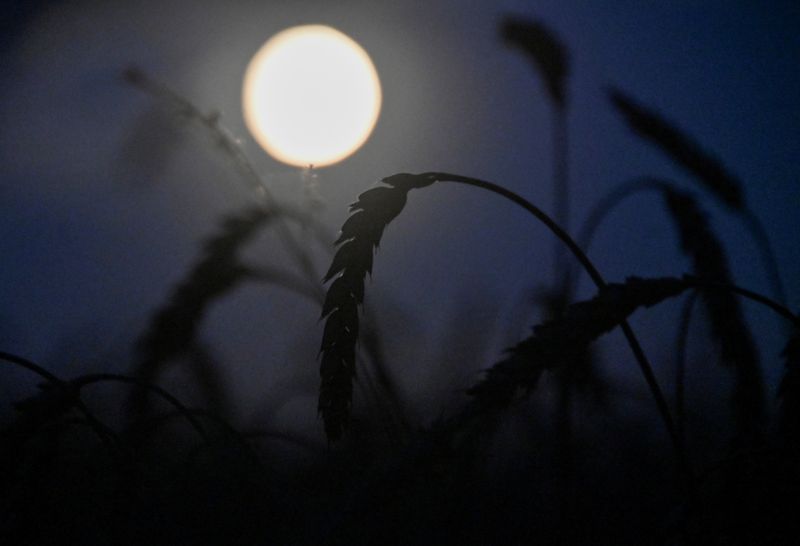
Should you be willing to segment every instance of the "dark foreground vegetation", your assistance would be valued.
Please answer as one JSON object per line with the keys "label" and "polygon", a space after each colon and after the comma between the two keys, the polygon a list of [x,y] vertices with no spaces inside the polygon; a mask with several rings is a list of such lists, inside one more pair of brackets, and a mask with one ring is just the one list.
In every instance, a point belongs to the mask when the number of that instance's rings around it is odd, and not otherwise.
{"label": "dark foreground vegetation", "polygon": [[[493,182],[450,173],[395,174],[358,196],[336,242],[336,250],[323,282],[298,237],[298,227],[326,239],[312,214],[277,202],[220,122],[134,67],[125,72],[127,82],[174,106],[179,113],[211,133],[254,192],[254,205],[225,218],[205,243],[196,262],[138,339],[136,367],[127,376],[99,372],[72,378],[59,377],[20,355],[0,353],[4,365],[22,367],[41,378],[40,390],[14,404],[15,414],[3,431],[0,452],[0,544],[793,544],[800,540],[797,506],[800,501],[800,317],[787,307],[779,268],[757,216],[749,209],[739,181],[687,134],[619,89],[608,90],[609,105],[641,140],[662,150],[692,177],[697,193],[654,175],[624,183],[598,203],[572,239],[570,225],[567,135],[569,54],[549,30],[534,21],[508,20],[501,30],[505,39],[529,57],[553,104],[555,216]],[[369,274],[385,229],[434,184],[485,192],[485,199],[504,199],[531,214],[531,229],[547,229],[554,235],[556,283],[540,299],[542,321],[488,368],[447,413],[417,423],[386,366],[380,335],[363,306]],[[318,445],[293,434],[233,427],[228,420],[216,363],[205,353],[197,332],[209,306],[249,281],[275,284],[319,303],[324,326],[320,349],[319,411],[329,445]],[[585,253],[596,230],[616,204],[641,191],[659,194],[693,270],[681,277],[605,279]],[[724,246],[712,230],[703,201],[716,199],[737,216],[756,242],[771,283],[766,295],[734,285]],[[724,415],[705,415],[686,399],[687,336],[698,306],[718,354],[720,387],[708,396],[728,398]],[[674,389],[664,389],[628,318],[676,298],[684,299],[673,362]],[[595,340],[619,327],[630,350],[629,364],[637,366],[658,421],[627,411],[626,395],[613,390],[598,371]],[[786,334],[780,385],[765,384],[756,342],[741,310],[744,300],[770,308]],[[262,230],[272,230],[294,261],[292,269],[256,267],[243,262],[239,252]],[[187,406],[158,385],[161,374],[177,361],[188,363],[206,403],[202,409]],[[596,287],[595,297],[575,302],[577,278],[586,274]],[[111,389],[117,394],[101,410],[87,401],[88,390]]]}

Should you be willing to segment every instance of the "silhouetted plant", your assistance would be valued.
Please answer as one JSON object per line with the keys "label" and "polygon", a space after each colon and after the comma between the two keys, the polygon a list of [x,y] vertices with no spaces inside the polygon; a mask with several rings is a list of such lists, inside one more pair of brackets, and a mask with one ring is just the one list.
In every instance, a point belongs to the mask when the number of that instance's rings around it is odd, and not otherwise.
{"label": "silhouetted plant", "polygon": [[385,186],[374,188],[361,194],[356,202],[350,206],[351,215],[342,227],[341,234],[334,244],[340,245],[324,278],[326,282],[334,279],[329,288],[323,305],[321,318],[327,318],[320,351],[321,355],[320,371],[322,379],[318,406],[325,423],[326,433],[331,440],[339,438],[349,419],[352,396],[352,383],[355,372],[355,355],[359,329],[358,308],[364,297],[364,278],[372,272],[373,254],[378,246],[385,227],[400,213],[405,205],[408,192],[412,189],[424,187],[433,183],[435,178],[400,174],[384,179]]}
{"label": "silhouetted plant", "polygon": [[[800,451],[800,318],[785,307],[780,280],[763,228],[746,205],[740,182],[721,163],[680,129],[616,89],[609,91],[612,103],[637,136],[659,147],[715,198],[747,221],[769,269],[778,302],[736,285],[721,241],[713,231],[698,198],[667,181],[648,177],[618,187],[602,200],[589,216],[577,243],[569,235],[569,191],[567,171],[567,107],[570,54],[554,33],[539,21],[507,18],[502,25],[502,38],[528,55],[541,77],[554,110],[554,219],[523,197],[491,182],[437,171],[422,174],[397,174],[359,195],[335,242],[336,252],[321,284],[309,251],[303,248],[286,222],[318,229],[310,216],[276,201],[235,138],[220,125],[220,114],[206,113],[139,69],[126,70],[126,81],[167,102],[180,114],[210,132],[218,147],[235,165],[259,201],[224,220],[220,229],[204,242],[201,256],[177,285],[138,341],[138,378],[112,373],[85,374],[66,381],[20,356],[0,352],[0,358],[38,374],[45,381],[36,394],[15,403],[16,419],[3,430],[2,467],[23,476],[21,445],[37,450],[34,441],[43,437],[57,444],[57,431],[74,424],[89,426],[115,459],[115,491],[110,503],[121,515],[131,506],[165,526],[176,513],[184,517],[195,512],[185,506],[208,503],[213,508],[198,512],[215,516],[229,505],[218,488],[196,494],[196,473],[209,459],[214,476],[231,470],[239,503],[233,503],[227,535],[218,529],[213,517],[195,525],[221,533],[224,539],[258,529],[265,537],[267,505],[286,529],[272,543],[371,543],[404,541],[409,528],[423,538],[410,542],[445,542],[427,534],[441,521],[447,523],[446,538],[484,543],[547,541],[547,534],[533,525],[523,533],[509,529],[524,518],[517,518],[537,502],[527,500],[543,490],[541,506],[535,506],[544,513],[566,499],[557,524],[561,543],[579,542],[569,525],[578,526],[584,522],[562,517],[575,508],[568,505],[571,495],[605,500],[605,489],[592,487],[573,491],[571,474],[583,463],[572,448],[571,390],[579,373],[598,373],[590,353],[593,342],[619,325],[641,369],[678,459],[686,522],[703,521],[711,513],[734,509],[735,518],[748,524],[752,505],[739,504],[749,493],[764,490],[758,501],[771,496],[776,482],[795,495],[796,455]],[[510,349],[466,391],[463,404],[454,415],[442,416],[426,429],[414,431],[408,421],[387,369],[383,368],[381,337],[363,310],[366,280],[385,229],[404,210],[410,190],[445,182],[469,185],[506,198],[526,210],[556,235],[556,286],[546,291],[544,319]],[[318,406],[329,442],[341,439],[348,426],[352,442],[328,450],[287,431],[241,433],[213,411],[189,408],[155,382],[170,359],[196,356],[198,365],[206,356],[197,331],[210,306],[245,282],[264,282],[291,290],[321,304],[320,386]],[[663,198],[694,274],[681,277],[629,278],[623,283],[607,283],[585,253],[603,217],[627,196],[650,190]],[[697,474],[690,466],[685,439],[686,340],[690,330],[691,309],[696,298],[706,304],[713,338],[720,347],[721,361],[731,367],[735,379],[732,406],[739,439],[748,443],[718,465]],[[510,464],[511,482],[518,488],[518,497],[507,496],[494,515],[502,525],[468,520],[469,501],[476,504],[483,516],[495,498],[487,494],[496,476],[487,472],[491,450],[486,446],[510,405],[536,389],[546,372],[555,372],[556,435],[546,429],[537,440],[555,438],[555,464],[561,472],[554,488],[541,487],[524,468]],[[786,368],[779,387],[779,432],[785,443],[775,448],[761,443],[769,428],[766,427],[767,409],[757,351],[738,298],[744,297],[775,310],[794,329],[782,353]],[[674,407],[671,410],[649,362],[627,320],[639,308],[653,306],[692,290],[680,319]],[[119,435],[83,403],[84,388],[99,383],[129,384],[138,420]],[[176,415],[186,421],[196,434],[189,454],[151,483],[141,476],[162,464],[155,434]],[[243,262],[240,253],[260,230],[273,227],[298,272]],[[267,464],[274,443],[325,459],[286,479],[280,469]],[[558,258],[569,250],[597,287],[593,298],[572,303],[572,272]],[[371,377],[361,382],[370,412],[365,420],[351,419],[356,373],[375,365],[375,387]],[[26,512],[12,505],[25,491],[0,495],[0,525],[24,526],[16,513],[39,514],[36,503]],[[142,408],[148,392],[169,403],[170,412],[144,418]],[[295,521],[310,507],[320,528],[297,540]],[[649,449],[648,440],[631,435],[632,426],[613,436],[619,450],[634,443],[639,450]],[[196,370],[208,389],[221,389],[214,362]],[[389,429],[393,451],[376,449],[376,423]],[[243,454],[251,464],[222,462],[229,455]],[[253,528],[242,529],[239,516],[253,514]],[[141,521],[119,519],[124,534]],[[155,483],[166,476],[163,496],[154,495]],[[725,483],[709,496],[714,480],[723,475]],[[358,360],[359,342],[370,358]],[[538,426],[527,413],[526,430]],[[731,536],[710,534],[706,543]],[[514,511],[515,501],[533,502]],[[58,490],[45,482],[38,491]],[[379,407],[390,417],[380,423]],[[253,439],[275,440],[261,443],[256,451]],[[153,460],[145,455],[145,447],[157,454]],[[485,534],[472,536],[471,525]],[[5,473],[0,484],[14,481]],[[631,466],[645,462],[632,456]],[[633,479],[612,486],[627,487]]]}
{"label": "silhouetted plant", "polygon": [[[586,249],[601,223],[611,210],[629,196],[646,191],[655,191],[661,194],[675,225],[684,253],[691,259],[694,272],[700,277],[726,285],[733,285],[726,254],[721,243],[711,230],[706,213],[701,210],[695,196],[677,189],[670,181],[654,178],[640,178],[619,186],[604,197],[590,213],[578,239]],[[721,350],[721,361],[732,368],[736,379],[732,407],[735,412],[739,439],[752,441],[759,437],[765,414],[763,389],[758,354],[737,299],[730,292],[721,289],[702,292],[701,298],[709,312],[712,334]],[[739,188],[735,185],[730,184],[724,187]]]}
{"label": "silhouetted plant", "polygon": [[[522,50],[530,60],[542,79],[554,109],[554,116],[552,128],[553,158],[553,176],[554,220],[565,229],[569,229],[570,219],[569,142],[567,118],[568,96],[567,82],[570,71],[570,62],[568,49],[563,45],[552,30],[539,21],[516,17],[506,17],[501,26],[501,35],[509,44]],[[554,245],[554,263],[556,276],[567,267],[562,262],[565,249],[556,241]],[[556,291],[561,292],[569,289],[566,277]],[[569,294],[562,295],[556,294],[555,300],[569,299]]]}
{"label": "silhouetted plant", "polygon": [[608,92],[611,102],[636,134],[662,150],[674,161],[691,173],[694,179],[721,202],[739,214],[757,243],[763,264],[770,278],[774,295],[782,304],[786,302],[785,292],[772,246],[758,217],[747,207],[740,181],[729,172],[722,163],[684,132],[655,112],[645,107],[618,89],[613,88]]}
{"label": "silhouetted plant", "polygon": [[[178,115],[195,122],[212,136],[218,147],[236,166],[246,184],[258,199],[259,205],[244,210],[239,217],[227,218],[221,233],[206,242],[206,255],[189,272],[174,291],[168,302],[156,312],[148,329],[139,340],[140,356],[137,372],[147,381],[154,381],[158,370],[167,360],[191,353],[191,366],[208,401],[224,400],[218,376],[208,355],[196,342],[196,329],[208,305],[220,298],[245,281],[254,281],[277,285],[321,302],[324,294],[311,259],[310,250],[302,246],[284,223],[289,220],[308,230],[328,248],[329,240],[325,232],[309,214],[277,201],[242,149],[239,141],[221,125],[219,113],[205,114],[189,100],[162,83],[151,78],[140,68],[132,65],[122,73],[125,81],[167,103]],[[236,253],[257,230],[272,225],[281,242],[301,272],[302,276],[270,266],[246,266],[237,262]],[[379,379],[378,385],[367,385],[376,397],[387,396],[389,417],[405,426],[402,406],[388,376],[373,324],[367,332],[369,342],[364,344],[364,352]],[[145,393],[137,390],[130,406],[134,414],[144,411]]]}
{"label": "silhouetted plant", "polygon": [[621,324],[639,307],[650,307],[666,299],[676,296],[689,287],[681,280],[676,278],[646,279],[631,277],[623,284],[611,283],[601,288],[593,299],[571,304],[560,317],[534,327],[533,334],[507,351],[507,357],[487,370],[485,378],[467,391],[479,404],[489,406],[507,406],[518,390],[532,391],[544,371],[556,369],[576,359],[592,341]]}
{"label": "silhouetted plant", "polygon": [[660,148],[679,164],[695,176],[695,179],[717,198],[728,206],[741,212],[745,206],[740,184],[718,160],[701,148],[699,144],[660,116],[638,103],[618,89],[612,88],[609,92],[610,101],[620,113],[633,131],[639,136]]}
{"label": "silhouetted plant", "polygon": [[23,431],[31,433],[48,422],[56,420],[64,416],[74,409],[81,411],[98,433],[101,439],[108,439],[109,429],[98,420],[87,408],[81,398],[82,389],[92,384],[114,382],[132,385],[142,390],[153,392],[175,407],[197,431],[201,436],[205,437],[204,429],[191,413],[177,398],[158,386],[138,379],[120,374],[107,373],[85,374],[70,380],[62,380],[40,366],[26,359],[10,353],[0,352],[1,359],[27,369],[45,378],[47,382],[39,384],[39,393],[15,403],[14,406],[24,419],[15,423],[6,433]]}
{"label": "silhouetted plant", "polygon": [[[269,267],[245,265],[238,256],[246,243],[280,214],[261,207],[247,209],[235,216],[230,216],[223,221],[221,230],[204,243],[203,254],[186,276],[173,291],[166,305],[155,313],[147,330],[137,342],[139,357],[135,373],[146,382],[154,382],[168,361],[190,354],[198,348],[197,330],[209,306],[246,281],[259,281],[273,283],[312,298],[315,294],[309,291],[302,279],[292,273]],[[134,391],[130,406],[134,414],[143,413],[146,391]],[[195,373],[204,373],[199,367],[204,361],[193,359]],[[219,384],[215,381],[201,381],[201,384]],[[207,393],[212,398],[219,397],[213,393]]]}
{"label": "silhouetted plant", "polygon": [[676,423],[683,442],[685,445],[686,427],[686,399],[685,392],[686,383],[687,349],[690,326],[693,310],[695,309],[698,298],[697,292],[693,292],[685,299],[680,316],[675,346],[676,354],[674,399],[676,419]]}
{"label": "silhouetted plant", "polygon": [[[428,186],[435,182],[454,182],[486,190],[508,199],[523,208],[541,222],[565,244],[600,289],[606,287],[606,282],[588,258],[567,233],[544,212],[515,193],[493,183],[456,174],[435,172],[415,175],[398,173],[383,180],[391,187],[375,188],[364,193],[352,207],[354,214],[346,221],[339,239],[340,247],[326,276],[327,281],[340,273],[340,277],[330,285],[323,311],[323,317],[327,316],[322,345],[321,383],[319,410],[323,417],[329,439],[337,439],[348,422],[352,396],[352,382],[354,374],[354,353],[358,335],[358,305],[363,299],[363,283],[365,275],[371,271],[373,254],[387,223],[401,212],[409,190]],[[627,322],[623,319],[620,325],[650,389],[677,454],[679,465],[688,481],[691,474],[665,399],[643,350]],[[347,281],[335,283],[347,274]]]}
{"label": "silhouetted plant", "polygon": [[[569,103],[567,83],[570,72],[570,58],[569,51],[551,29],[541,22],[517,17],[509,17],[504,20],[500,33],[507,42],[523,51],[543,80],[553,107],[552,136],[553,177],[552,182],[554,219],[565,231],[570,229],[569,135],[567,113]],[[556,440],[560,454],[560,474],[564,482],[564,491],[571,489],[570,481],[573,470],[573,390],[577,387],[579,377],[583,386],[598,392],[602,391],[601,380],[597,368],[593,366],[595,359],[589,348],[583,352],[575,354],[572,362],[557,375],[558,389],[555,420],[558,431]],[[553,255],[554,275],[555,283],[545,298],[544,312],[546,317],[557,317],[572,299],[569,262],[565,258],[565,249],[558,241],[554,241]],[[562,516],[566,517],[569,508],[564,508]],[[565,494],[563,505],[570,503]]]}
{"label": "silhouetted plant", "polygon": [[[716,339],[721,350],[722,363],[732,368],[735,376],[735,385],[732,403],[739,434],[745,436],[739,439],[752,441],[760,437],[765,413],[763,388],[758,355],[748,327],[745,322],[737,298],[727,290],[708,289],[701,292],[701,298],[708,310],[712,334]],[[668,207],[676,223],[683,249],[692,260],[694,273],[702,278],[717,281],[724,284],[732,284],[726,257],[721,245],[711,231],[705,214],[699,209],[692,195],[665,188],[664,195]]]}

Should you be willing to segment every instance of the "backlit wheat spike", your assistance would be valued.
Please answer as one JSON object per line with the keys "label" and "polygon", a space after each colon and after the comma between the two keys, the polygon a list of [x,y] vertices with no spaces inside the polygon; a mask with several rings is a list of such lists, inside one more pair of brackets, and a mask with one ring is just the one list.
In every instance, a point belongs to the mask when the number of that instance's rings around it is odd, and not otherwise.
{"label": "backlit wheat spike", "polygon": [[357,201],[350,206],[351,215],[343,224],[340,237],[336,241],[338,248],[331,265],[324,278],[325,283],[333,279],[328,289],[322,309],[322,317],[326,320],[320,352],[321,356],[320,372],[321,380],[318,409],[323,418],[327,437],[332,441],[340,438],[348,422],[352,400],[353,380],[355,373],[355,357],[359,328],[358,306],[363,302],[365,277],[372,271],[373,255],[380,242],[384,229],[404,208],[408,191],[430,185],[436,180],[430,175],[397,174],[381,180],[385,185],[370,189],[360,195]]}
{"label": "backlit wheat spike", "polygon": [[536,326],[532,335],[508,350],[506,358],[487,370],[483,380],[468,390],[478,404],[486,406],[504,406],[511,402],[518,389],[533,390],[544,370],[559,367],[580,355],[592,341],[620,324],[639,307],[649,307],[683,292],[688,287],[681,279],[675,278],[644,279],[631,277],[621,284],[612,283],[601,289],[593,299],[576,303],[569,306],[561,317]]}
{"label": "backlit wheat spike", "polygon": [[746,210],[740,182],[724,166],[721,162],[706,151],[688,135],[655,112],[642,105],[618,89],[612,88],[609,93],[611,102],[623,117],[634,133],[658,147],[668,155],[677,163],[692,173],[705,188],[728,206],[741,212]]}
{"label": "backlit wheat spike", "polygon": [[[764,394],[758,354],[750,332],[744,320],[739,300],[732,292],[719,288],[710,288],[701,292],[700,296],[708,311],[712,335],[720,345],[722,362],[732,368],[735,376],[735,390],[732,402],[741,439],[755,439],[765,415]],[[692,261],[695,275],[703,279],[732,285],[727,258],[720,242],[711,230],[705,212],[701,210],[692,195],[664,186],[663,193],[669,211],[678,228],[682,248]]]}
{"label": "backlit wheat spike", "polygon": [[569,58],[567,50],[554,33],[540,22],[515,18],[508,18],[503,22],[501,31],[504,39],[511,44],[519,48],[529,56],[540,73],[550,96],[560,111],[564,110],[566,103],[566,81],[569,71]]}

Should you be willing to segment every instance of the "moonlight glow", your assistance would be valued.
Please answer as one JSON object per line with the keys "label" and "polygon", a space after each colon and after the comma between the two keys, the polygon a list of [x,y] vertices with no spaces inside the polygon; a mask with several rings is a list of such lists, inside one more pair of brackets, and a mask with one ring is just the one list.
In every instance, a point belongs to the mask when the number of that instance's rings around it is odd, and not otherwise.
{"label": "moonlight glow", "polygon": [[244,76],[243,95],[244,119],[253,136],[268,153],[280,161],[294,166],[324,166],[338,162],[355,152],[368,138],[377,120],[381,104],[381,89],[377,73],[367,53],[353,39],[330,27],[319,25],[306,25],[284,30],[267,41],[251,60]]}

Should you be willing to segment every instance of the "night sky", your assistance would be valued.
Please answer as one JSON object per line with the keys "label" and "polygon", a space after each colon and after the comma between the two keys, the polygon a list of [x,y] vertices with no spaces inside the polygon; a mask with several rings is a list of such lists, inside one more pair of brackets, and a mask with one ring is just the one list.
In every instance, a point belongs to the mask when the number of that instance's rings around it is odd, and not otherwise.
{"label": "night sky", "polygon": [[[661,175],[705,196],[692,179],[658,150],[636,139],[613,111],[604,91],[613,84],[655,109],[712,151],[742,181],[749,206],[763,221],[776,251],[791,309],[800,308],[800,72],[800,6],[797,2],[635,1],[220,2],[163,0],[156,2],[21,2],[4,13],[0,74],[0,349],[24,355],[65,376],[89,370],[129,370],[132,342],[198,254],[198,242],[215,231],[220,216],[241,209],[250,199],[235,169],[203,130],[172,113],[169,107],[123,82],[121,72],[133,63],[208,111],[220,111],[222,123],[238,138],[274,192],[291,203],[304,201],[300,173],[269,159],[246,132],[240,111],[240,82],[249,57],[274,33],[294,24],[324,23],[349,34],[370,53],[381,78],[385,100],[377,128],[365,146],[350,159],[317,172],[324,208],[320,217],[334,236],[357,194],[394,172],[447,171],[484,178],[516,190],[546,210],[552,210],[551,107],[541,81],[522,54],[503,43],[497,28],[508,14],[537,18],[550,27],[570,49],[569,120],[574,233],[593,202],[616,185],[639,175]],[[421,407],[423,422],[436,416],[444,398],[468,386],[502,349],[525,335],[536,314],[525,309],[534,289],[551,283],[552,242],[546,230],[509,204],[473,189],[440,186],[412,193],[404,213],[386,230],[366,299],[381,324],[405,395]],[[240,420],[269,420],[321,437],[316,411],[318,307],[276,287],[247,285],[214,306],[202,329],[203,339],[224,366],[227,388],[236,394]],[[689,269],[660,199],[644,194],[621,205],[601,231],[589,253],[608,280],[681,274]],[[770,290],[752,240],[730,213],[708,198],[703,202],[726,246],[737,284],[766,293]],[[633,323],[669,383],[668,361],[679,302],[637,316]],[[778,356],[784,337],[778,321],[759,307],[744,306],[759,341],[771,393],[783,366]],[[605,372],[636,391],[644,386],[618,333],[608,336]],[[5,370],[0,381],[0,401],[6,404],[31,390],[34,379],[22,372]],[[266,235],[248,247],[248,259],[277,264],[286,259]],[[697,354],[706,352],[700,326],[691,344]],[[164,383],[183,395],[180,376],[172,375]],[[459,351],[445,352],[443,339],[457,339]],[[330,257],[317,248],[320,277]],[[585,278],[578,293],[587,298],[594,292]],[[701,398],[705,383],[699,380],[693,395]]]}

